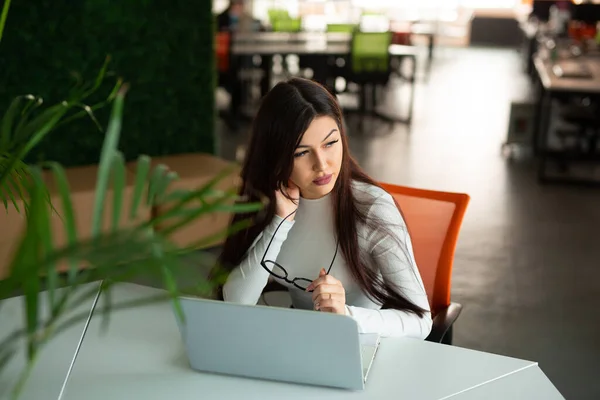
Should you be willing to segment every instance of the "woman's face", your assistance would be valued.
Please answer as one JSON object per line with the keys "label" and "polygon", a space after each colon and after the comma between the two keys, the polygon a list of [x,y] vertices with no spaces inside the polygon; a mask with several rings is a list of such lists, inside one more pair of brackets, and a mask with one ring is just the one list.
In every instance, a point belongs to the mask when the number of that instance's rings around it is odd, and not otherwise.
{"label": "woman's face", "polygon": [[294,165],[290,179],[300,190],[301,196],[307,199],[318,199],[330,193],[334,187],[340,171],[343,155],[343,149],[341,139],[341,134],[334,119],[327,116],[322,116],[314,119],[304,134],[294,153]]}

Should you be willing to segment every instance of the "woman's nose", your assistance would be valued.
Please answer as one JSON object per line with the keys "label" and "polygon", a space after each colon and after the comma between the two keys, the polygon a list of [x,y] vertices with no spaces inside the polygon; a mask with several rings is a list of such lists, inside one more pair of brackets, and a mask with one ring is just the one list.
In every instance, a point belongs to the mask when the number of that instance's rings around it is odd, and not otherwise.
{"label": "woman's nose", "polygon": [[326,170],[327,164],[325,155],[320,153],[315,153],[315,159],[314,170],[317,171],[322,171]]}

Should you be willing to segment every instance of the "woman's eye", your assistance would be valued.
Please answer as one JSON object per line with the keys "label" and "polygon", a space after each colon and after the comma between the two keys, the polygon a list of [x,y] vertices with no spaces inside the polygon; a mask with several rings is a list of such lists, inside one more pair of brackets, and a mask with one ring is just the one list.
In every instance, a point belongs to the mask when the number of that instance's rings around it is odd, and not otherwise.
{"label": "woman's eye", "polygon": [[307,152],[308,151],[303,151],[301,152],[296,153],[295,152],[294,157],[296,157],[296,158],[304,156]]}
{"label": "woman's eye", "polygon": [[339,141],[339,139],[331,141],[326,144],[326,147],[330,147]]}

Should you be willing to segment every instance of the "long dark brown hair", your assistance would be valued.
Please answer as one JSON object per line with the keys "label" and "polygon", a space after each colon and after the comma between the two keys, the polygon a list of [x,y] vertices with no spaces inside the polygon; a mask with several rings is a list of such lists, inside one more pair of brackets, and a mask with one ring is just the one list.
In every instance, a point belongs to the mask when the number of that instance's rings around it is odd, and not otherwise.
{"label": "long dark brown hair", "polygon": [[302,78],[293,78],[287,81],[279,83],[265,96],[253,124],[250,142],[241,173],[242,183],[239,194],[248,202],[260,201],[261,194],[268,199],[267,207],[261,212],[248,214],[235,214],[232,224],[249,218],[253,222],[250,227],[227,237],[218,263],[228,270],[240,264],[252,243],[272,220],[275,214],[275,192],[287,183],[293,169],[293,155],[305,132],[316,117],[328,116],[334,119],[340,132],[343,157],[340,172],[332,193],[333,210],[335,214],[335,226],[341,252],[354,279],[367,296],[385,307],[413,312],[421,317],[425,310],[409,301],[398,288],[383,280],[377,270],[369,267],[361,256],[358,241],[358,229],[362,224],[378,231],[384,230],[388,233],[393,234],[385,225],[385,221],[377,221],[367,217],[365,207],[356,199],[352,189],[352,181],[380,186],[364,172],[350,154],[342,117],[342,112],[334,96],[320,84]]}

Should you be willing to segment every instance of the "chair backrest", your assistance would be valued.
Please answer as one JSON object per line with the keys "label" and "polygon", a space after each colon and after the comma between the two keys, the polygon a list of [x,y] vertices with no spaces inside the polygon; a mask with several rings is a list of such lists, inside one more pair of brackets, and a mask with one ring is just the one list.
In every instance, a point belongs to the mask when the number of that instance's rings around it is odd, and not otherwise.
{"label": "chair backrest", "polygon": [[466,194],[436,191],[406,187],[382,183],[382,188],[392,195],[397,202],[405,219],[411,238],[416,260],[430,303],[433,315],[450,304],[451,278],[455,249],[461,225],[470,197]]}
{"label": "chair backrest", "polygon": [[389,70],[389,48],[392,36],[392,32],[354,32],[352,39],[351,53],[352,73],[387,73]]}
{"label": "chair backrest", "polygon": [[327,32],[344,33],[352,33],[357,29],[357,25],[353,24],[346,24],[340,23],[338,24],[327,24]]}
{"label": "chair backrest", "polygon": [[289,19],[290,17],[289,13],[287,10],[283,9],[272,8],[267,11],[268,15],[269,21],[272,25],[276,20],[283,19]]}
{"label": "chair backrest", "polygon": [[272,24],[273,31],[278,32],[300,32],[302,25],[302,20],[299,18],[281,18],[273,21]]}
{"label": "chair backrest", "polygon": [[409,31],[393,31],[392,38],[392,44],[404,45],[408,46],[412,45],[412,33]]}
{"label": "chair backrest", "polygon": [[230,53],[231,41],[231,32],[217,32],[215,35],[215,44],[217,64],[217,68],[220,73],[224,73],[228,72],[229,68]]}

